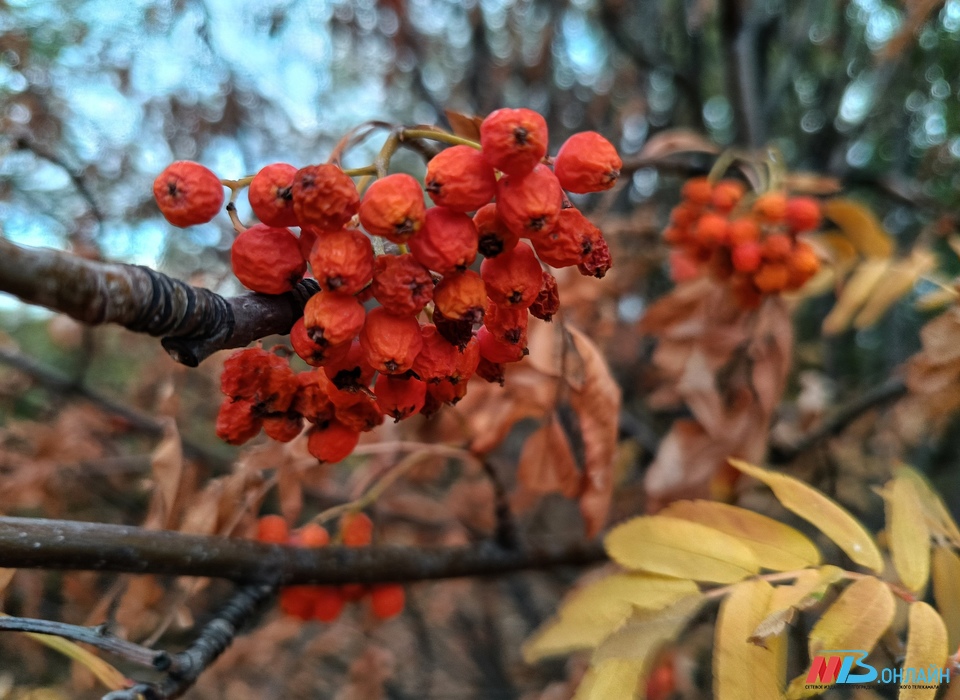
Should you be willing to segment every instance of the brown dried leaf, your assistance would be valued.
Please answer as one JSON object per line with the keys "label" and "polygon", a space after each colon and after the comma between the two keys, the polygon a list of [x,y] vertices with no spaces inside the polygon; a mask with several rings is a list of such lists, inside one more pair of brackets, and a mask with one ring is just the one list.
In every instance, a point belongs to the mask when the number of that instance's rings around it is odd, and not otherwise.
{"label": "brown dried leaf", "polygon": [[569,498],[575,497],[579,492],[581,477],[565,432],[555,417],[551,416],[547,423],[530,435],[524,444],[517,469],[517,480],[528,491],[539,494],[560,493]]}
{"label": "brown dried leaf", "polygon": [[169,418],[164,424],[164,436],[151,455],[151,465],[154,487],[150,508],[144,527],[159,529],[172,529],[176,527],[182,505],[179,499],[184,471],[184,461],[181,440],[175,421]]}
{"label": "brown dried leaf", "polygon": [[790,193],[818,196],[824,196],[838,194],[842,189],[842,184],[838,178],[823,175],[813,172],[796,171],[785,174],[784,186]]}
{"label": "brown dried leaf", "polygon": [[16,569],[8,568],[0,568],[0,595],[9,584],[13,577],[16,572]]}
{"label": "brown dried leaf", "polygon": [[284,460],[277,465],[278,479],[278,495],[281,514],[289,524],[298,522],[304,501],[301,477],[300,473],[290,461]]}
{"label": "brown dried leaf", "polygon": [[451,131],[457,136],[479,142],[480,138],[480,126],[483,120],[483,117],[472,116],[453,110],[445,109],[444,114],[451,127]]}
{"label": "brown dried leaf", "polygon": [[641,150],[638,157],[644,160],[660,160],[677,153],[694,152],[715,154],[720,152],[719,147],[696,131],[683,128],[675,128],[658,132],[648,139]]}

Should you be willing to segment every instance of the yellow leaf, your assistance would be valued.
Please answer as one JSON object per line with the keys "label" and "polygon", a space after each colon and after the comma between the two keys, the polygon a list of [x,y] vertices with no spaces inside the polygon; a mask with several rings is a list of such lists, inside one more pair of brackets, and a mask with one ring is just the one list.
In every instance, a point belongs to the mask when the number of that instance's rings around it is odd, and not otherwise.
{"label": "yellow leaf", "polygon": [[960,644],[960,557],[951,550],[945,547],[934,547],[932,561],[933,597],[939,610],[945,621],[949,634],[949,649],[957,649]]}
{"label": "yellow leaf", "polygon": [[935,289],[920,296],[916,301],[914,306],[918,311],[925,312],[929,312],[936,311],[956,302],[958,298],[958,292],[951,287],[944,286]]}
{"label": "yellow leaf", "polygon": [[[933,608],[924,602],[915,602],[910,605],[909,614],[909,629],[906,644],[906,652],[903,668],[905,676],[909,669],[922,669],[926,672],[930,667],[935,666],[939,669],[944,667],[949,653],[946,628],[943,620]],[[937,693],[939,674],[936,680],[931,678],[922,683],[911,683],[911,679],[903,677],[903,685],[913,685],[914,687],[901,687],[897,700],[933,700]],[[932,686],[928,688],[915,687],[925,685]]]}
{"label": "yellow leaf", "polygon": [[871,209],[853,200],[842,198],[836,198],[823,203],[823,211],[826,216],[833,221],[858,249],[864,255],[870,257],[890,257],[894,248],[892,239],[883,228],[881,223]]}
{"label": "yellow leaf", "polygon": [[814,626],[809,635],[809,649],[811,658],[823,650],[839,650],[855,649],[871,651],[893,620],[896,606],[894,596],[887,584],[872,576],[867,576],[851,583],[825,612]]}
{"label": "yellow leaf", "polygon": [[[22,632],[27,636],[74,661],[86,667],[107,689],[118,690],[130,687],[130,681],[113,666],[91,652],[69,640],[57,636],[27,632]],[[3,612],[0,616],[7,617]]]}
{"label": "yellow leaf", "polygon": [[694,501],[677,501],[662,510],[660,514],[703,524],[735,537],[748,546],[756,556],[761,568],[777,571],[790,571],[820,564],[821,556],[815,545],[804,535],[795,529],[771,518],[743,508],[713,501],[698,500]]}
{"label": "yellow leaf", "polygon": [[733,458],[728,461],[735,468],[767,485],[784,507],[812,524],[833,541],[856,563],[879,573],[883,571],[883,558],[872,537],[860,522],[841,506],[818,490],[792,477],[767,470]]}
{"label": "yellow leaf", "polygon": [[887,529],[887,539],[893,563],[899,578],[908,589],[917,593],[926,585],[930,570],[930,533],[927,525],[922,503],[913,482],[907,477],[897,477],[888,482],[883,492],[886,507]]}
{"label": "yellow leaf", "polygon": [[643,664],[635,660],[617,659],[611,659],[591,667],[586,673],[580,683],[574,696],[573,700],[632,700],[636,695]]}
{"label": "yellow leaf", "polygon": [[605,547],[610,557],[626,568],[688,579],[721,583],[732,583],[759,572],[759,564],[751,549],[737,539],[710,527],[676,518],[658,515],[635,518],[616,527],[607,534],[604,540]]}
{"label": "yellow leaf", "polygon": [[824,334],[835,334],[847,329],[850,325],[856,313],[867,301],[870,296],[879,285],[891,266],[891,261],[887,258],[872,258],[864,261],[857,267],[845,284],[833,308],[823,322],[822,329]]}
{"label": "yellow leaf", "polygon": [[641,613],[606,640],[594,652],[591,663],[598,664],[611,659],[628,659],[641,661],[645,664],[652,660],[663,644],[675,640],[701,608],[705,599],[702,594],[697,594],[686,596],[667,607],[657,611]]}
{"label": "yellow leaf", "polygon": [[713,692],[716,700],[742,700],[748,698],[774,699],[781,696],[784,682],[786,648],[782,637],[768,638],[766,648],[752,644],[747,640],[766,614],[773,589],[768,582],[760,580],[751,580],[736,584],[721,605],[716,625],[713,660],[714,671]]}
{"label": "yellow leaf", "polygon": [[920,500],[928,527],[931,533],[949,541],[955,546],[960,546],[960,530],[943,501],[929,482],[921,473],[906,465],[901,465],[894,469],[895,477],[909,480],[912,484],[916,493]]}
{"label": "yellow leaf", "polygon": [[797,610],[805,610],[821,601],[829,587],[843,579],[843,570],[836,566],[829,565],[816,569],[807,569],[799,572],[795,581],[792,585],[777,586],[771,596],[766,617],[757,625],[751,636],[751,642],[764,645],[769,637],[780,634],[786,626],[792,622]]}
{"label": "yellow leaf", "polygon": [[919,278],[934,267],[936,260],[929,250],[919,248],[914,250],[909,258],[898,261],[892,265],[884,276],[882,284],[876,285],[863,307],[856,316],[853,323],[854,328],[860,329],[873,325],[899,299],[910,292]]}
{"label": "yellow leaf", "polygon": [[611,575],[577,590],[559,608],[557,616],[540,627],[524,644],[522,650],[524,659],[528,664],[552,655],[565,654],[578,649],[594,648],[604,639],[616,630],[638,610],[656,610],[670,605],[680,599],[698,593],[698,587],[690,580],[627,573]]}

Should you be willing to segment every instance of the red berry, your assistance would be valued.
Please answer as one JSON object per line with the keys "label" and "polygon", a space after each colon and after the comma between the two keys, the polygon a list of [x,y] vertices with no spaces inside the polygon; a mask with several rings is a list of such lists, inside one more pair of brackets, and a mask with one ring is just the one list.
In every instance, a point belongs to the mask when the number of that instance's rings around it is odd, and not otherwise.
{"label": "red berry", "polygon": [[180,228],[205,223],[213,219],[219,211],[224,199],[223,186],[216,174],[200,164],[192,161],[176,161],[168,166],[154,181],[153,190],[159,209],[168,222]]}
{"label": "red berry", "polygon": [[444,276],[434,289],[434,300],[435,306],[446,318],[456,320],[464,320],[476,323],[482,320],[487,294],[484,282],[480,275],[470,269],[463,272]]}
{"label": "red berry", "polygon": [[762,243],[762,254],[764,259],[777,262],[785,261],[791,254],[794,245],[791,237],[785,234],[775,233],[767,236]]}
{"label": "red berry", "polygon": [[374,268],[374,255],[372,246],[368,237],[356,229],[342,229],[334,232],[326,232],[319,235],[310,254],[309,260],[313,276],[323,290],[350,295],[358,294],[372,280]]}
{"label": "red berry", "polygon": [[265,224],[257,224],[240,233],[235,240],[231,249],[231,262],[234,273],[243,285],[254,291],[266,294],[280,294],[292,290],[306,272],[306,264],[300,253],[299,241],[289,229],[272,227]]}
{"label": "red berry", "polygon": [[546,121],[540,114],[528,109],[499,109],[488,115],[480,125],[480,138],[484,156],[488,163],[502,172],[512,176],[522,176],[530,172],[546,154],[548,145],[548,133]]}
{"label": "red berry", "polygon": [[786,204],[785,220],[787,224],[793,232],[798,233],[816,230],[821,224],[821,208],[819,202],[811,197],[802,196],[790,198]]}
{"label": "red berry", "polygon": [[478,250],[485,258],[491,258],[511,249],[519,242],[519,236],[508,228],[502,221],[497,212],[497,207],[495,203],[490,203],[477,210],[473,218],[479,237]]}
{"label": "red berry", "polygon": [[681,194],[684,200],[697,207],[702,207],[707,205],[711,202],[713,193],[713,186],[706,177],[696,177],[686,181],[682,187]]}
{"label": "red berry", "polygon": [[238,445],[245,443],[257,435],[262,427],[262,420],[254,412],[254,402],[249,399],[236,399],[226,398],[219,409],[215,429],[217,436],[229,444]]}
{"label": "red berry", "polygon": [[778,262],[767,262],[762,264],[758,270],[753,276],[753,283],[760,292],[770,294],[779,292],[785,289],[788,285],[790,276],[788,268],[786,264]]}
{"label": "red berry", "polygon": [[368,387],[375,373],[375,369],[367,362],[363,348],[358,340],[354,340],[350,345],[348,352],[341,358],[334,359],[326,363],[323,368],[323,373],[331,382],[336,389],[351,391]]}
{"label": "red berry", "polygon": [[402,374],[411,369],[422,346],[422,341],[419,322],[413,316],[394,316],[381,307],[377,307],[369,312],[359,338],[367,363],[376,370],[388,374]]}
{"label": "red berry", "polygon": [[464,270],[471,265],[477,255],[478,239],[477,230],[471,218],[465,214],[437,206],[427,210],[425,224],[409,241],[410,250],[415,259],[425,267],[442,275]]}
{"label": "red berry", "polygon": [[293,182],[292,191],[294,211],[301,226],[314,226],[323,230],[332,231],[340,229],[352,219],[359,209],[359,195],[352,179],[334,164],[308,165],[297,171]]}
{"label": "red berry", "polygon": [[370,518],[364,512],[351,512],[343,516],[340,526],[342,540],[344,545],[350,547],[362,547],[370,545],[372,541],[373,529],[373,524]]}
{"label": "red berry", "polygon": [[537,296],[534,302],[529,309],[530,313],[535,317],[545,321],[550,322],[555,314],[559,311],[559,293],[556,278],[549,272],[543,270],[541,285]]}
{"label": "red berry", "polygon": [[603,278],[612,266],[612,258],[607,243],[599,229],[594,227],[593,229],[587,229],[585,236],[582,240],[583,256],[578,264],[578,270],[582,275],[594,277],[599,279]]}
{"label": "red berry", "polygon": [[341,461],[351,454],[359,440],[360,433],[345,426],[341,423],[335,420],[322,427],[313,427],[309,432],[307,447],[309,453],[323,463],[336,463]]}
{"label": "red berry", "polygon": [[359,207],[359,216],[362,225],[370,234],[383,237],[397,244],[404,243],[423,226],[425,215],[425,207],[422,188],[415,178],[403,173],[396,173],[378,180],[369,186]]}
{"label": "red berry", "polygon": [[694,228],[694,236],[696,240],[700,245],[712,248],[726,243],[728,239],[728,221],[726,217],[719,214],[707,213],[699,219]]}
{"label": "red berry", "polygon": [[286,163],[274,163],[263,168],[255,175],[249,186],[248,195],[249,201],[254,213],[261,222],[270,226],[281,227],[298,226],[298,221],[293,207],[292,186],[298,168]]}
{"label": "red berry", "polygon": [[350,341],[359,333],[365,321],[365,309],[355,297],[331,292],[321,292],[309,298],[304,309],[304,319],[307,331],[312,340],[322,346],[339,345]]}
{"label": "red berry", "polygon": [[519,242],[513,249],[496,257],[484,260],[481,266],[481,275],[486,285],[487,295],[499,305],[527,308],[535,301],[542,285],[543,277],[543,270],[532,248],[524,242]]}
{"label": "red berry", "polygon": [[413,371],[420,379],[426,382],[437,382],[455,374],[460,352],[457,347],[442,335],[435,324],[424,324],[421,328],[422,346],[421,350],[414,362]]}
{"label": "red berry", "polygon": [[761,222],[769,224],[775,224],[783,222],[785,218],[787,210],[787,196],[782,192],[768,192],[759,196],[754,203],[752,209],[753,212]]}
{"label": "red berry", "polygon": [[307,620],[311,618],[313,614],[314,600],[314,587],[308,586],[290,586],[281,590],[279,600],[281,610],[287,615],[303,620]]}
{"label": "red berry", "polygon": [[425,178],[426,190],[435,204],[447,207],[453,210],[463,212],[475,211],[489,202],[496,195],[496,179],[494,171],[480,152],[466,145],[457,145],[443,150],[429,161]]}
{"label": "red berry", "polygon": [[563,193],[559,182],[553,172],[544,165],[537,165],[532,171],[522,177],[505,175],[498,181],[497,200],[498,214],[508,228],[521,237],[534,237],[548,233],[556,226],[563,202]]}
{"label": "red berry", "polygon": [[728,226],[728,238],[730,245],[735,246],[745,243],[758,241],[760,237],[760,228],[756,220],[751,217],[741,217],[730,222]]}
{"label": "red berry", "polygon": [[264,416],[263,421],[263,429],[268,437],[279,442],[289,442],[298,437],[302,430],[303,426],[302,417],[298,414],[283,413]]}
{"label": "red berry", "polygon": [[287,543],[289,536],[289,528],[284,518],[279,515],[269,515],[259,518],[257,524],[257,532],[256,539],[261,542],[276,544],[283,544]]}
{"label": "red berry", "polygon": [[328,586],[311,587],[313,594],[311,598],[312,602],[312,606],[310,617],[323,622],[332,622],[338,618],[345,604],[345,599],[338,587]]}
{"label": "red berry", "polygon": [[329,543],[330,539],[329,534],[325,528],[316,523],[308,523],[298,530],[296,537],[298,546],[310,548],[317,548],[325,546]]}
{"label": "red berry", "polygon": [[405,592],[403,586],[398,584],[379,584],[371,586],[370,593],[370,606],[374,616],[381,620],[389,619],[400,614],[405,606]]}
{"label": "red berry", "polygon": [[377,399],[377,404],[383,413],[392,417],[396,423],[417,413],[423,408],[427,386],[425,382],[414,378],[401,378],[380,374],[377,379],[374,389]]}
{"label": "red berry", "polygon": [[480,356],[493,363],[508,363],[520,361],[526,353],[525,345],[507,343],[498,339],[487,327],[482,326],[477,334],[479,342]]}
{"label": "red berry", "polygon": [[494,335],[499,341],[513,345],[526,346],[529,315],[527,309],[512,307],[501,307],[491,301],[487,307],[484,319],[484,327]]}
{"label": "red berry", "polygon": [[576,193],[585,193],[596,192],[612,188],[619,177],[622,161],[613,145],[597,132],[587,131],[574,134],[561,146],[554,160],[554,171],[563,189]]}
{"label": "red berry", "polygon": [[736,180],[722,180],[716,184],[713,190],[710,204],[717,211],[725,214],[730,212],[741,200],[745,192],[745,188],[743,184]]}
{"label": "red berry", "polygon": [[398,255],[380,255],[375,259],[372,291],[375,298],[389,312],[396,315],[417,315],[434,296],[434,281],[429,271],[410,254]]}
{"label": "red berry", "polygon": [[571,207],[562,210],[559,214],[557,225],[548,232],[531,238],[531,242],[537,254],[543,262],[556,268],[561,268],[577,265],[582,261],[584,254],[584,242],[593,238],[595,226],[576,208]]}
{"label": "red berry", "polygon": [[731,261],[735,270],[742,273],[751,273],[756,271],[760,266],[762,259],[762,252],[761,245],[756,242],[745,242],[733,247],[731,251]]}
{"label": "red berry", "polygon": [[325,363],[344,357],[350,348],[350,340],[339,345],[319,344],[309,337],[303,317],[294,322],[290,332],[290,340],[296,354],[308,364],[315,367],[323,366]]}

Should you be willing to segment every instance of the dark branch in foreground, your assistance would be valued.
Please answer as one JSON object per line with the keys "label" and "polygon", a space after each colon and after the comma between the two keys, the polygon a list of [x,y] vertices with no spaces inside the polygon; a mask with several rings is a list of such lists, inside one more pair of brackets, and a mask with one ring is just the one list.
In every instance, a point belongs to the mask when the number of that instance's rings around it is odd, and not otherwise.
{"label": "dark branch in foreground", "polygon": [[470,547],[421,548],[413,547],[388,547],[303,549],[221,537],[200,536],[115,525],[69,521],[6,517],[0,517],[0,566],[10,568],[109,571],[136,574],[182,575],[221,578],[243,583],[279,581],[284,584],[326,584],[400,582],[503,574],[517,571],[565,566],[586,566],[607,559],[600,543],[551,544],[506,550],[489,541]]}
{"label": "dark branch in foreground", "polygon": [[244,347],[255,340],[274,334],[286,334],[301,315],[305,301],[319,290],[314,280],[302,280],[292,292],[279,295],[247,294],[227,299],[207,289],[192,286],[146,267],[89,260],[58,250],[23,247],[0,237],[0,291],[13,294],[25,302],[59,311],[87,324],[115,323],[133,331],[161,337],[164,349],[178,362],[193,367],[219,349]]}
{"label": "dark branch in foreground", "polygon": [[103,700],[171,700],[179,697],[195,684],[199,677],[231,644],[238,633],[276,593],[276,586],[269,584],[251,584],[238,589],[215,618],[206,625],[191,646],[184,651],[174,655],[167,655],[165,662],[168,666],[156,666],[161,670],[167,670],[167,676],[157,684],[140,683],[129,689],[108,693]]}

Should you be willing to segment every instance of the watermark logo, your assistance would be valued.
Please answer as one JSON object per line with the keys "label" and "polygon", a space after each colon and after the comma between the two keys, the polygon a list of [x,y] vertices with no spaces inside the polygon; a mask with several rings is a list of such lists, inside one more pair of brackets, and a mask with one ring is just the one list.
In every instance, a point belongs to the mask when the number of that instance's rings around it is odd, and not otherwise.
{"label": "watermark logo", "polygon": [[927,668],[904,667],[900,668],[883,667],[879,670],[871,664],[864,662],[869,652],[865,650],[823,650],[814,657],[805,681],[808,686],[887,684],[898,684],[902,688],[935,688],[950,681],[950,670],[933,665]]}

